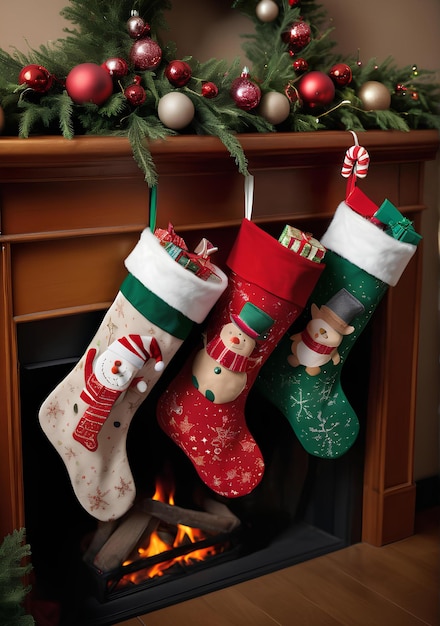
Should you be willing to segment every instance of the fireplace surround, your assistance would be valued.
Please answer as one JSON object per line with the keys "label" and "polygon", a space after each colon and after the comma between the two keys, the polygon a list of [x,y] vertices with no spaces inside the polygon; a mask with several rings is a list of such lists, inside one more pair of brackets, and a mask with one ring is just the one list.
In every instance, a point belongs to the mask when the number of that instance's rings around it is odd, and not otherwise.
{"label": "fireplace surround", "polygon": [[[0,531],[3,535],[22,525],[39,537],[41,510],[54,507],[57,525],[44,531],[45,540],[36,539],[36,556],[47,548],[48,535],[55,536],[55,562],[65,533],[81,529],[77,541],[90,530],[91,521],[71,502],[63,470],[46,468],[52,452],[37,427],[35,408],[82,352],[125,275],[122,260],[134,246],[148,219],[148,191],[124,138],[82,137],[69,141],[56,137],[23,139],[3,138],[0,142],[0,184],[1,204],[0,411],[3,435],[0,447],[0,485],[3,496]],[[353,365],[345,368],[344,387],[362,422],[362,435],[349,453],[335,464],[308,459],[278,414],[253,394],[249,397],[250,428],[266,437],[270,471],[260,491],[236,506],[238,515],[248,523],[255,544],[231,565],[227,562],[155,588],[149,599],[141,601],[139,613],[303,560],[360,540],[380,545],[412,534],[416,491],[413,479],[413,447],[421,265],[420,249],[395,288],[390,289],[350,356]],[[351,135],[343,131],[291,134],[240,136],[256,181],[254,220],[273,234],[288,222],[320,236],[346,190],[339,172],[345,150],[351,145]],[[171,222],[190,244],[207,235],[220,249],[216,262],[222,265],[243,215],[243,181],[221,143],[213,137],[178,136],[151,146],[160,177],[158,226]],[[439,144],[436,131],[387,132],[370,130],[361,137],[371,157],[370,174],[361,187],[378,204],[387,196],[419,229],[423,210],[422,189],[424,161],[434,158]],[[129,602],[121,598],[112,608],[112,617],[84,590],[83,609],[95,624],[114,623],[130,616]],[[136,415],[128,443],[135,459],[136,446],[145,439],[143,415]],[[267,441],[267,414],[279,433],[282,444]],[[63,555],[62,567],[78,570],[77,556],[68,549]],[[278,490],[280,473],[294,476],[271,503],[269,496]],[[169,452],[168,441],[155,450],[157,466]],[[270,529],[269,536],[259,541],[261,527]],[[139,482],[145,474],[144,468],[135,467]],[[339,518],[333,513],[345,502],[344,512]],[[402,346],[401,336],[412,338]],[[157,441],[158,433],[146,438]]]}

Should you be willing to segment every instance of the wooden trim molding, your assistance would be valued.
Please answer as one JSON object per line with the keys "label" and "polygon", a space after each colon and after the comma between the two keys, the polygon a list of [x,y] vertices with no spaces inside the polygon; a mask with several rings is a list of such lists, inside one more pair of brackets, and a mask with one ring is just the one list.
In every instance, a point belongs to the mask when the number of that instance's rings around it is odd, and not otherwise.
{"label": "wooden trim molding", "polygon": [[[148,188],[133,158],[128,140],[118,137],[78,137],[70,141],[59,137],[35,137],[28,140],[4,137],[0,139],[0,413],[2,436],[0,440],[0,490],[3,498],[0,513],[0,537],[25,524],[21,448],[21,425],[17,346],[17,326],[31,320],[107,308],[125,274],[122,261],[135,244],[142,229],[148,222]],[[390,290],[374,316],[367,427],[363,511],[363,540],[380,545],[412,534],[416,490],[413,478],[414,430],[418,334],[422,252],[418,250],[398,285]],[[331,131],[308,133],[252,134],[239,136],[257,184],[253,218],[263,224],[290,222],[320,235],[345,194],[345,182],[339,175],[345,150],[352,145],[351,133]],[[208,231],[216,242],[227,241],[227,233],[238,227],[243,215],[243,178],[218,138],[181,135],[149,144],[159,175],[159,203],[158,226],[170,222],[190,238]],[[420,227],[424,207],[422,193],[424,162],[435,158],[439,143],[437,131],[369,131],[358,135],[371,157],[370,173],[361,188],[379,204],[386,196]],[[401,336],[412,338],[402,347]]]}

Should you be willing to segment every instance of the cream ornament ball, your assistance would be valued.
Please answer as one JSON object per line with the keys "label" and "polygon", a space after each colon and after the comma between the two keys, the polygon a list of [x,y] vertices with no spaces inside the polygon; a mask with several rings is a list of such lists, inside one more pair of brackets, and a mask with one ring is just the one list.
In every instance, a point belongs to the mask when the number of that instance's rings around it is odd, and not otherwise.
{"label": "cream ornament ball", "polygon": [[256,7],[256,15],[260,21],[265,22],[265,23],[274,21],[278,17],[279,13],[279,7],[277,3],[272,0],[260,0]]}
{"label": "cream ornament ball", "polygon": [[170,92],[161,97],[159,101],[157,113],[159,118],[164,125],[173,130],[180,130],[189,125],[193,118],[195,113],[194,105],[190,98],[181,92],[175,91],[177,92]]}
{"label": "cream ornament ball", "polygon": [[275,91],[271,91],[264,94],[261,99],[258,109],[258,113],[271,124],[277,125],[286,120],[290,113],[290,102],[284,94]]}
{"label": "cream ornament ball", "polygon": [[388,88],[384,84],[377,81],[368,81],[363,84],[359,90],[358,95],[365,110],[388,110],[391,103],[391,94]]}

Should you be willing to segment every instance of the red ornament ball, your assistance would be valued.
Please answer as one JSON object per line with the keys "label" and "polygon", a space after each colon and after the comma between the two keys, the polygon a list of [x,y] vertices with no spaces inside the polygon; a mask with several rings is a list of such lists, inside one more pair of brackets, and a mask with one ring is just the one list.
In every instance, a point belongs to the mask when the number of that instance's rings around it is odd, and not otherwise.
{"label": "red ornament ball", "polygon": [[18,80],[19,84],[25,84],[30,88],[39,93],[46,93],[51,87],[53,82],[53,78],[46,68],[40,65],[34,64],[30,64],[20,71]]}
{"label": "red ornament ball", "polygon": [[395,91],[397,95],[404,97],[407,95],[408,89],[404,84],[397,84],[395,88]]}
{"label": "red ornament ball", "polygon": [[109,98],[113,91],[113,82],[107,70],[96,64],[92,63],[84,63],[76,66],[69,72],[65,84],[67,93],[76,104],[82,104],[89,102],[97,105],[101,105]]}
{"label": "red ornament ball", "polygon": [[249,79],[249,73],[245,67],[240,77],[236,78],[232,83],[230,93],[238,108],[248,111],[257,107],[261,98],[261,91],[258,85],[253,82]]}
{"label": "red ornament ball", "polygon": [[299,100],[299,94],[297,89],[296,88],[293,84],[290,83],[285,86],[284,91],[285,94],[291,104],[296,104]]}
{"label": "red ornament ball", "polygon": [[128,63],[122,58],[117,57],[113,57],[106,60],[101,66],[113,77],[117,79],[123,77],[127,75],[129,70]]}
{"label": "red ornament ball", "polygon": [[129,36],[133,39],[137,39],[148,36],[151,30],[150,25],[146,23],[139,15],[132,15],[127,22],[127,29]]}
{"label": "red ornament ball", "polygon": [[165,70],[165,76],[173,86],[178,87],[182,87],[186,85],[189,81],[191,79],[192,73],[191,67],[185,61],[177,60],[172,60],[168,65]]}
{"label": "red ornament ball", "polygon": [[303,58],[297,58],[292,64],[292,66],[295,72],[299,74],[303,73],[307,71],[309,67],[308,62]]}
{"label": "red ornament ball", "polygon": [[218,95],[219,91],[219,90],[216,84],[210,81],[207,81],[202,84],[201,92],[203,97],[210,99],[214,98]]}
{"label": "red ornament ball", "polygon": [[335,94],[335,87],[330,77],[325,73],[318,71],[311,71],[303,76],[300,80],[297,86],[298,92],[303,105],[311,109],[322,107],[328,105],[333,101]]}
{"label": "red ornament ball", "polygon": [[136,69],[142,71],[155,69],[160,64],[162,57],[162,51],[158,43],[151,38],[147,37],[136,41],[133,45],[130,52],[130,60]]}
{"label": "red ornament ball", "polygon": [[338,63],[333,66],[330,70],[329,75],[335,84],[339,86],[345,86],[349,84],[352,80],[352,70],[347,64],[343,63]]}
{"label": "red ornament ball", "polygon": [[298,52],[303,49],[306,45],[310,43],[311,39],[311,29],[308,23],[302,21],[298,21],[293,23],[287,31],[283,33],[282,37],[284,42],[288,44],[290,51],[294,53]]}
{"label": "red ornament ball", "polygon": [[135,83],[126,87],[124,91],[124,95],[129,102],[134,106],[140,106],[145,102],[146,98],[146,93],[144,88],[139,84]]}

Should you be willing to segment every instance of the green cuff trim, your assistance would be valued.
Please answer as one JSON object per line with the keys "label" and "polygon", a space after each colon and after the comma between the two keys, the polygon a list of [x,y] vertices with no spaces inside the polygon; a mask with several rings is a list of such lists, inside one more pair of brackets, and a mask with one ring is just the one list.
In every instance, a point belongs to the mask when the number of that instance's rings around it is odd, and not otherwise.
{"label": "green cuff trim", "polygon": [[132,274],[128,274],[121,286],[120,291],[134,307],[140,313],[151,322],[178,339],[185,340],[193,326],[194,322],[184,315],[169,305],[147,288],[136,278]]}

